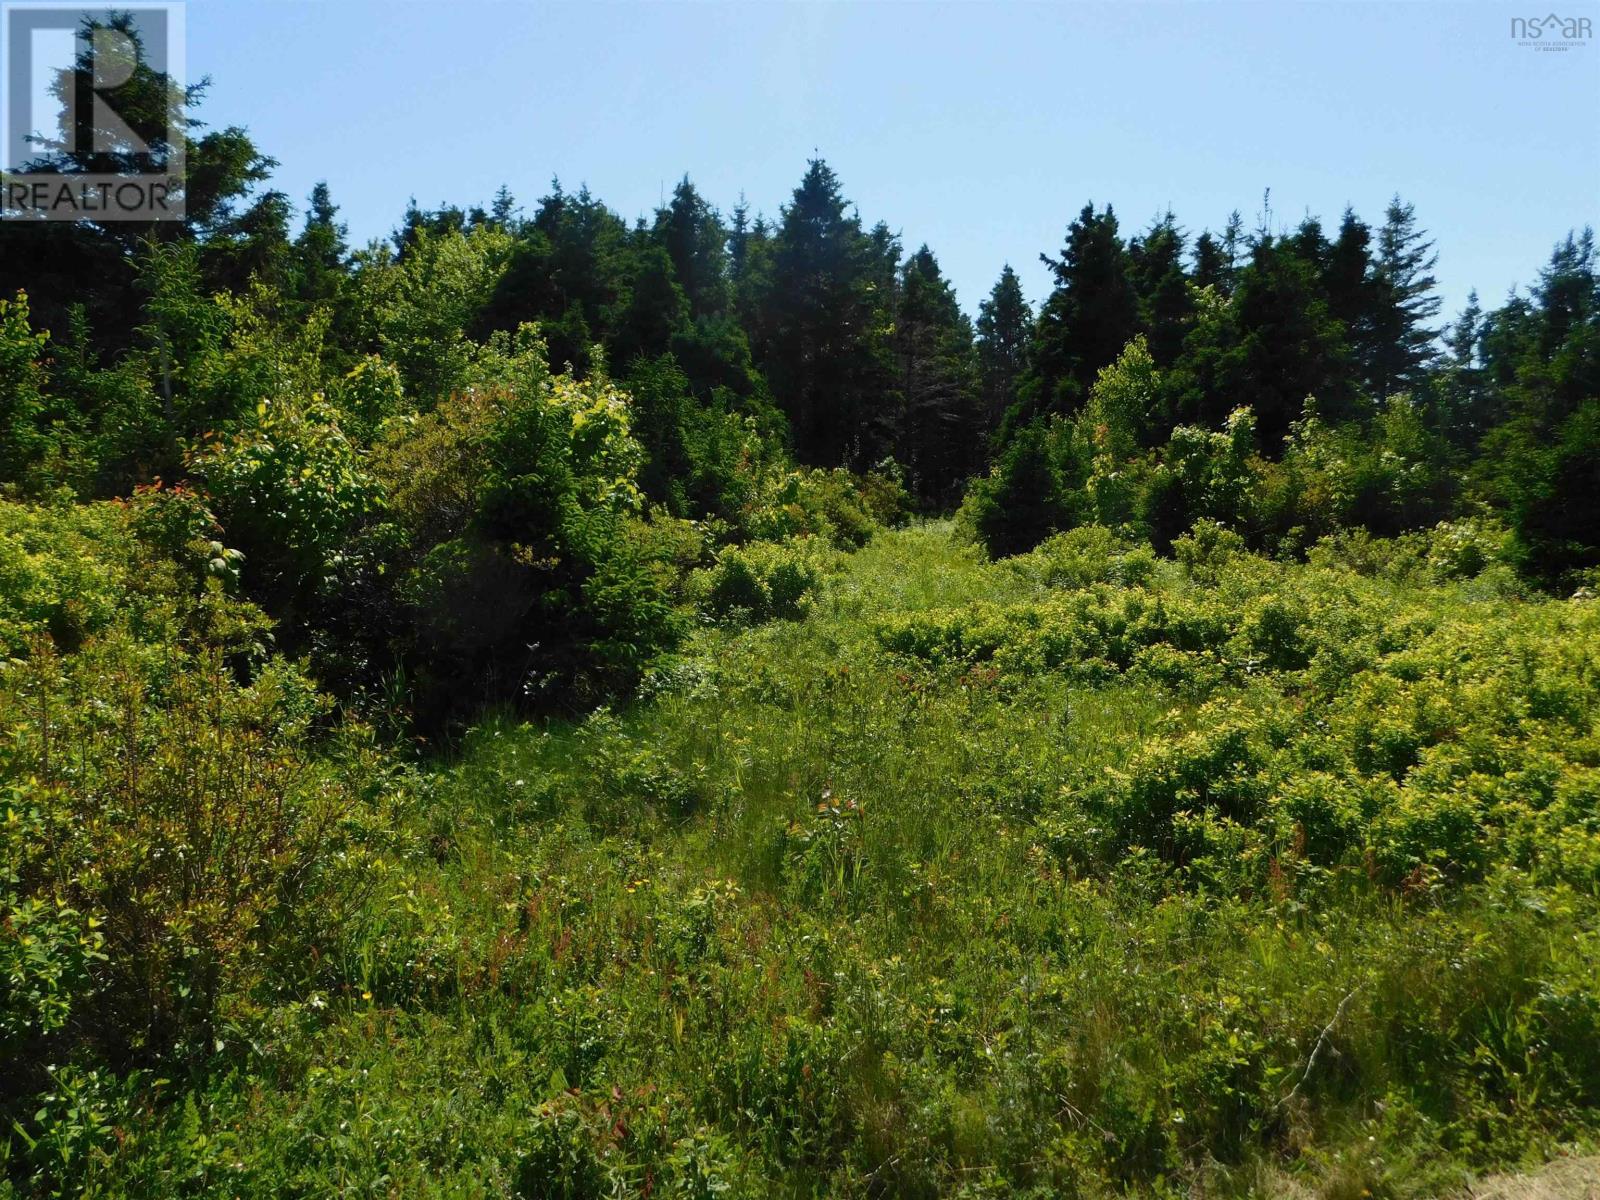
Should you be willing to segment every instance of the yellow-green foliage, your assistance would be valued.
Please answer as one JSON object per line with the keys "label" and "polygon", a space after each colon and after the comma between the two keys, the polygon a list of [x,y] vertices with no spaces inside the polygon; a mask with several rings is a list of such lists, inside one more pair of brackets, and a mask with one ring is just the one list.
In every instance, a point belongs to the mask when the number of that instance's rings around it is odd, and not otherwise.
{"label": "yellow-green foliage", "polygon": [[[1289,567],[1245,554],[1236,536],[1207,526],[1177,546],[1186,573],[1144,576],[1135,587],[1107,587],[1069,576],[1067,590],[1039,599],[894,616],[877,628],[881,645],[904,660],[943,669],[991,667],[1008,686],[1049,671],[1086,681],[1135,679],[1175,689],[1203,706],[1176,716],[1124,770],[1089,774],[1069,789],[1061,851],[1083,862],[1105,861],[1140,846],[1182,865],[1210,855],[1232,875],[1294,859],[1318,866],[1369,870],[1392,885],[1427,872],[1477,878],[1492,864],[1514,863],[1535,875],[1589,889],[1599,886],[1600,830],[1589,828],[1600,762],[1600,606],[1590,602],[1508,601],[1474,583],[1398,589],[1336,567]],[[1017,564],[1033,576],[1063,549],[1058,538]],[[1460,545],[1463,533],[1454,527],[1439,535],[1446,548]]]}
{"label": "yellow-green foliage", "polygon": [[702,612],[715,620],[757,623],[773,619],[799,619],[815,601],[828,574],[838,569],[839,555],[816,538],[798,538],[779,543],[756,542],[741,546],[728,546],[719,552],[713,565],[692,575],[688,592]]}
{"label": "yellow-green foliage", "polygon": [[343,434],[336,412],[318,395],[303,403],[261,401],[250,419],[231,435],[212,438],[189,454],[187,463],[212,497],[231,536],[239,540],[257,570],[292,587],[323,579],[352,530],[378,505],[377,489],[359,449]]}
{"label": "yellow-green foliage", "polygon": [[1006,565],[1031,582],[1054,588],[1080,588],[1095,583],[1139,584],[1149,578],[1157,569],[1158,560],[1148,546],[1129,543],[1105,527],[1090,525],[1050,537],[1031,552],[1005,560]]}
{"label": "yellow-green foliage", "polygon": [[13,656],[23,654],[31,637],[47,633],[64,643],[75,644],[89,633],[104,627],[124,601],[130,545],[125,515],[112,505],[40,507],[0,501],[0,651]]}
{"label": "yellow-green foliage", "polygon": [[846,550],[865,545],[879,525],[903,522],[904,491],[891,479],[883,476],[858,477],[845,470],[802,469],[781,473],[770,480],[744,523],[751,537],[775,541],[798,536],[818,537]]}
{"label": "yellow-green foliage", "polygon": [[0,1005],[0,1055],[8,1064],[0,1095],[19,1177],[39,1185],[77,1168],[111,1131],[120,1105],[158,1098],[157,1071],[183,1071],[214,1056],[227,1039],[223,1028],[309,967],[308,953],[336,927],[342,901],[364,892],[364,849],[349,841],[353,771],[319,750],[311,732],[329,708],[297,668],[268,655],[268,624],[255,607],[227,596],[237,558],[212,539],[210,513],[188,492],[151,488],[126,503],[35,507],[0,503],[5,645],[0,670]]}
{"label": "yellow-green foliage", "polygon": [[[198,1193],[795,1196],[1373,1195],[1408,1200],[1448,1193],[1473,1173],[1600,1134],[1600,620],[1593,601],[1524,600],[1486,569],[1354,569],[1429,557],[1393,545],[1335,546],[1312,567],[1263,561],[1221,526],[1199,525],[1167,563],[1103,530],[1078,529],[1020,560],[989,564],[938,527],[881,534],[830,572],[802,620],[702,627],[627,706],[534,724],[489,717],[448,758],[402,767],[357,744],[308,749],[305,727],[268,718],[293,691],[267,671],[221,700],[225,731],[256,729],[265,777],[299,803],[284,876],[234,862],[248,889],[236,921],[174,902],[175,856],[129,857],[128,806],[73,808],[80,879],[140,869],[148,904],[181,918],[132,957],[99,887],[12,890],[0,965],[14,982],[0,1013],[0,1041],[33,1064],[71,1044],[64,1068],[1,1094],[20,1128],[6,1170],[28,1190],[110,1194]],[[168,980],[219,962],[209,1046],[160,1087],[78,1030],[122,984],[116,961],[157,963]],[[226,682],[194,660],[182,685],[133,710],[155,730],[138,759],[181,798],[207,736],[185,705]],[[14,795],[35,795],[41,744],[36,692],[18,691]],[[118,739],[90,742],[84,797],[118,797]],[[94,639],[67,672],[117,680],[113,644]],[[199,845],[169,806],[130,827],[163,830],[163,845]],[[689,526],[661,525],[662,557],[693,554]],[[814,540],[738,553],[752,563],[817,552]],[[22,814],[12,846],[39,842],[42,818]],[[128,709],[69,720],[124,730]]]}
{"label": "yellow-green foliage", "polygon": [[219,542],[221,531],[200,499],[184,489],[154,487],[142,489],[129,501],[74,505],[69,497],[39,505],[0,500],[0,656],[24,656],[33,639],[46,635],[59,646],[70,649],[119,620],[151,639],[164,637],[192,607],[191,588],[206,577],[230,585],[236,581],[242,555]]}
{"label": "yellow-green foliage", "polygon": [[673,644],[678,628],[672,609],[683,546],[676,530],[644,536],[637,519],[643,500],[635,481],[642,451],[631,434],[626,396],[602,377],[579,380],[545,371],[541,347],[524,333],[521,342],[491,344],[478,361],[487,384],[451,396],[427,413],[390,422],[372,460],[401,538],[390,587],[409,630],[396,639],[427,719],[506,699],[577,687],[586,699],[632,685],[655,655]]}

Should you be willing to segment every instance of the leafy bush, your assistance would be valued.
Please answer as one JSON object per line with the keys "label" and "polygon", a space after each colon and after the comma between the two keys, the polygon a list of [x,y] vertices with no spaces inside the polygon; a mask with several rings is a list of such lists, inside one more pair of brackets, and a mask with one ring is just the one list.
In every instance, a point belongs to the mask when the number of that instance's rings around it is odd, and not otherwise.
{"label": "leafy bush", "polygon": [[41,362],[48,339],[46,332],[35,333],[30,324],[27,296],[19,291],[12,300],[0,299],[0,481],[38,485],[37,470],[51,449],[45,395],[45,373]]}
{"label": "leafy bush", "polygon": [[1089,525],[1052,536],[1029,553],[1006,560],[1006,564],[1024,578],[1048,587],[1080,589],[1095,583],[1141,584],[1156,570],[1157,562],[1149,547],[1133,545],[1103,526]]}
{"label": "leafy bush", "polygon": [[207,579],[226,589],[236,584],[242,555],[221,543],[221,530],[198,495],[185,489],[154,486],[140,490],[128,501],[76,505],[64,498],[48,504],[32,505],[0,500],[0,655],[24,657],[39,636],[47,635],[58,648],[69,651],[121,621],[142,639],[158,644],[182,630],[194,631],[206,622],[203,599]]}
{"label": "leafy bush", "polygon": [[[277,949],[272,940],[316,893],[334,823],[341,814],[339,790],[316,776],[304,748],[309,727],[321,705],[307,683],[284,665],[270,664],[244,689],[233,680],[221,648],[150,656],[124,634],[109,634],[63,662],[45,647],[25,664],[10,667],[0,689],[0,711],[19,734],[5,762],[16,816],[31,823],[34,836],[8,847],[22,893],[91,915],[104,939],[105,960],[93,973],[95,988],[75,1033],[98,1044],[117,1063],[158,1060],[169,1051],[207,1052],[224,998],[250,986]],[[104,700],[94,707],[78,701],[91,686]]]}
{"label": "leafy bush", "polygon": [[73,646],[110,623],[124,600],[123,588],[132,555],[125,518],[110,506],[80,507],[68,503],[43,509],[0,500],[0,652],[21,657],[34,637],[46,633],[64,645]]}
{"label": "leafy bush", "polygon": [[642,502],[635,480],[642,452],[631,436],[626,396],[604,380],[548,376],[536,347],[525,346],[500,370],[501,385],[451,396],[430,413],[393,426],[373,459],[406,544],[393,577],[412,629],[402,645],[424,713],[434,718],[491,700],[553,699],[575,687],[579,698],[592,699],[635,681],[653,656],[674,643],[678,628],[672,611],[673,571],[661,569],[682,551],[669,540],[640,537],[635,515]]}
{"label": "leafy bush", "polygon": [[749,538],[777,541],[795,537],[817,537],[841,549],[854,549],[865,545],[880,525],[867,498],[894,511],[893,488],[881,479],[872,483],[843,469],[824,470],[804,468],[773,473],[765,482],[750,509],[741,518],[742,533]]}
{"label": "leafy bush", "polygon": [[726,547],[717,554],[714,565],[693,575],[689,591],[703,613],[717,620],[757,623],[775,619],[801,619],[820,593],[827,574],[836,569],[837,555],[812,538],[799,538],[780,543],[762,542]]}
{"label": "leafy bush", "polygon": [[[210,1060],[264,999],[303,982],[315,943],[331,935],[368,882],[362,849],[342,842],[353,796],[348,776],[320,751],[315,728],[326,719],[327,703],[295,668],[269,656],[267,624],[257,609],[224,594],[232,564],[198,498],[179,489],[148,489],[128,504],[32,508],[0,504],[12,565],[24,569],[0,594],[20,605],[6,615],[12,659],[0,666],[0,723],[9,731],[0,758],[0,1052],[15,1066],[0,1084],[0,1116],[16,1134],[17,1161],[42,1186],[65,1185],[115,1145],[114,1131],[131,1119],[143,1069],[185,1072]],[[61,599],[54,612],[32,607],[29,587],[52,588]],[[44,545],[75,555],[70,574],[40,551]]]}
{"label": "leafy bush", "polygon": [[[1180,864],[1217,861],[1234,877],[1293,847],[1321,865],[1365,869],[1395,887],[1421,870],[1478,879],[1515,845],[1520,863],[1544,877],[1588,886],[1588,838],[1551,809],[1553,779],[1586,780],[1591,749],[1584,739],[1600,699],[1589,674],[1596,612],[1589,601],[1506,609],[1502,588],[1448,579],[1504,543],[1491,527],[1446,526],[1416,541],[1406,594],[1362,576],[1376,573],[1360,558],[1361,576],[1345,564],[1351,552],[1327,547],[1314,568],[1282,566],[1248,553],[1239,534],[1203,521],[1173,547],[1193,588],[1147,574],[1139,586],[1114,589],[1080,575],[1079,590],[1050,598],[903,614],[878,623],[877,641],[894,656],[945,672],[989,665],[1014,688],[1052,672],[1091,684],[1121,678],[1159,685],[1187,698],[1218,697],[1230,687],[1252,689],[1225,709],[1203,710],[1164,730],[1136,767],[1084,783],[1075,818],[1099,831],[1077,847],[1099,861],[1137,845]],[[1063,543],[1060,539],[1012,565],[1038,580]],[[1108,534],[1079,530],[1068,537],[1082,546],[1109,546]],[[1215,738],[1237,734],[1223,762]]]}
{"label": "leafy bush", "polygon": [[319,397],[304,406],[263,401],[239,433],[206,441],[188,456],[188,465],[214,501],[227,533],[245,553],[257,593],[274,600],[317,589],[330,576],[341,547],[379,502],[376,486],[358,449],[343,435],[335,411]]}
{"label": "leafy bush", "polygon": [[1140,502],[1141,516],[1155,547],[1165,550],[1199,519],[1230,524],[1249,524],[1253,478],[1252,463],[1256,433],[1255,416],[1247,409],[1236,409],[1230,414],[1223,430],[1217,433],[1185,425],[1175,428],[1153,471]]}

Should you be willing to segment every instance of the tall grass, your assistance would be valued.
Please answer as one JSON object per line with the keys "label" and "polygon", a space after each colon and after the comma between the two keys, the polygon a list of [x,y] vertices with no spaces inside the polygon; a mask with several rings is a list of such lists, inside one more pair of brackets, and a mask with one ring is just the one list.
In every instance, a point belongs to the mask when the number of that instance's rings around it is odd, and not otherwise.
{"label": "tall grass", "polygon": [[[1275,566],[1246,557],[1196,566],[1104,564],[986,563],[935,526],[881,535],[847,562],[802,620],[702,631],[687,652],[656,670],[637,703],[566,723],[486,718],[449,762],[386,772],[370,789],[362,825],[370,899],[317,945],[311,974],[225,1033],[240,1044],[178,1104],[113,1106],[117,1132],[71,1180],[93,1194],[659,1196],[1254,1195],[1298,1185],[1330,1194],[1425,1195],[1593,1134],[1600,1095],[1600,943],[1596,838],[1600,680],[1587,607],[1503,598],[1469,584],[1401,588],[1341,569]],[[1093,671],[1040,643],[1069,635],[1098,655]]]}

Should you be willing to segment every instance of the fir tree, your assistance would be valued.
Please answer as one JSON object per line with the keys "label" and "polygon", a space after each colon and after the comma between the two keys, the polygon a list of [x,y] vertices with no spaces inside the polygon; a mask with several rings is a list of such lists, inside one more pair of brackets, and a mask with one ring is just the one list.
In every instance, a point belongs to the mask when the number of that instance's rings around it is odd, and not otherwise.
{"label": "fir tree", "polygon": [[1157,368],[1168,368],[1179,355],[1193,315],[1194,303],[1189,286],[1189,278],[1183,267],[1184,236],[1170,210],[1156,221],[1147,232],[1130,245],[1131,275],[1139,300],[1140,324],[1146,335],[1148,347]]}
{"label": "fir tree", "polygon": [[1367,384],[1373,396],[1380,401],[1397,391],[1415,388],[1434,355],[1437,332],[1427,324],[1438,312],[1441,302],[1434,292],[1436,282],[1431,272],[1438,261],[1431,242],[1417,225],[1413,207],[1394,196],[1386,210],[1384,226],[1380,229],[1372,282],[1374,295],[1371,310],[1371,354]]}
{"label": "fir tree", "polygon": [[1139,300],[1129,276],[1129,259],[1111,206],[1098,214],[1092,204],[1086,205],[1069,228],[1066,244],[1060,259],[1040,255],[1055,277],[1055,287],[1043,306],[1036,331],[1031,386],[1034,411],[1071,411],[1082,401],[1100,369],[1114,360],[1139,327]]}
{"label": "fir tree", "polygon": [[986,425],[990,429],[997,427],[1002,416],[1016,402],[1019,382],[1025,369],[1033,328],[1032,312],[1024,297],[1018,276],[1007,263],[987,300],[981,302],[976,328],[976,343],[981,394]]}

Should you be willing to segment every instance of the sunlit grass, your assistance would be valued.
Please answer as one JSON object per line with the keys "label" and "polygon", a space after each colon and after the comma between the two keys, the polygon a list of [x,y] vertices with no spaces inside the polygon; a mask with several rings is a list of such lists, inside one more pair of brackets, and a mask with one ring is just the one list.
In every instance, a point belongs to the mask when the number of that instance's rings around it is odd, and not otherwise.
{"label": "sunlit grass", "polygon": [[[1301,714],[1309,695],[1335,721],[1362,722],[1331,669],[1269,670],[1239,648],[1123,670],[1034,669],[1030,655],[928,664],[883,649],[887,618],[1056,603],[1061,594],[1009,565],[985,563],[936,525],[882,535],[850,559],[805,620],[703,632],[632,704],[572,722],[486,718],[451,757],[403,779],[385,838],[385,874],[366,913],[326,955],[317,993],[275,1005],[253,1028],[252,1076],[209,1084],[193,1118],[216,1137],[194,1176],[236,1194],[741,1195],[1263,1194],[1297,1186],[1337,1194],[1429,1195],[1482,1169],[1588,1136],[1600,1087],[1600,937],[1579,841],[1554,858],[1522,843],[1541,818],[1531,810],[1459,830],[1447,817],[1383,815],[1325,858],[1304,832],[1276,832],[1274,800],[1252,801],[1255,825],[1200,821],[1249,789],[1184,775],[1238,725],[1260,770],[1345,771]],[[1291,613],[1350,630],[1338,649],[1356,664],[1365,637],[1393,640],[1397,680],[1431,678],[1444,652],[1462,690],[1390,699],[1389,720],[1416,703],[1509,776],[1524,753],[1557,770],[1540,721],[1565,722],[1568,807],[1594,779],[1595,683],[1580,645],[1552,648],[1577,611],[1440,590],[1431,609],[1379,583],[1243,566],[1210,588],[1159,567],[1165,637],[1235,636],[1181,607],[1200,603],[1273,633],[1263,652],[1296,662],[1263,588]],[[105,1190],[155,1194],[173,1182],[186,1142],[167,1122],[145,1128],[107,1170]],[[1387,883],[1378,838],[1438,838],[1433,859]],[[1171,843],[1128,844],[1167,827],[1117,805],[1174,788]],[[1434,651],[1421,632],[1481,618],[1502,628],[1501,647],[1453,633]],[[1375,756],[1418,753],[1398,723],[1366,732]],[[1493,731],[1454,703],[1503,703]]]}

